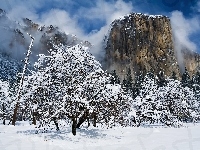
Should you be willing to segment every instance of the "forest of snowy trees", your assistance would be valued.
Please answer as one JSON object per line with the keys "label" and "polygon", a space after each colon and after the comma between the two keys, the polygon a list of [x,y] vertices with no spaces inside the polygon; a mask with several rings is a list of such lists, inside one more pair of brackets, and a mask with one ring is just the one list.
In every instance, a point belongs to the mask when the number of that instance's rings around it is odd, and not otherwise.
{"label": "forest of snowy trees", "polygon": [[200,98],[199,95],[199,72],[190,80],[189,74],[186,69],[182,76],[182,80],[180,81],[176,80],[176,76],[173,72],[172,77],[165,77],[163,72],[160,72],[156,77],[152,70],[145,75],[141,74],[137,75],[134,84],[130,74],[130,68],[125,79],[123,81],[122,86],[126,92],[131,95],[134,100],[133,104],[137,114],[136,116],[137,124],[140,125],[145,123],[148,124],[155,124],[171,126],[177,127],[182,125],[183,122],[197,122],[199,118],[199,110],[200,112],[199,103]]}
{"label": "forest of snowy trees", "polygon": [[[165,77],[163,71],[155,76],[152,70],[145,75],[141,72],[136,75],[135,79],[132,79],[130,67],[125,78],[121,83],[115,70],[110,73],[103,71],[99,62],[95,60],[95,57],[90,54],[88,49],[81,44],[71,47],[66,46],[62,45],[54,45],[54,48],[49,50],[49,55],[40,54],[38,60],[34,65],[32,71],[25,66],[26,71],[17,75],[15,82],[6,80],[0,80],[0,120],[4,125],[8,124],[13,125],[18,121],[28,121],[33,124],[38,128],[44,131],[50,130],[53,125],[57,131],[60,127],[59,120],[63,120],[72,125],[72,133],[76,136],[76,129],[81,127],[86,122],[88,127],[92,124],[95,127],[102,125],[107,127],[120,126],[149,126],[154,125],[174,127],[180,127],[185,122],[191,122],[195,123],[199,120],[200,84],[200,73],[198,72],[192,77],[190,77],[186,68],[181,81],[178,81],[174,72],[171,77]],[[28,66],[28,54],[24,64]]]}

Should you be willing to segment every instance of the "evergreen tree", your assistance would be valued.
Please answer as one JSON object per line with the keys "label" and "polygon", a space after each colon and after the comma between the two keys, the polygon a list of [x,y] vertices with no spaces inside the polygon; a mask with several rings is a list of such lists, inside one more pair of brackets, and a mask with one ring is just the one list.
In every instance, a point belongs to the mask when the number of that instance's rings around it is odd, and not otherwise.
{"label": "evergreen tree", "polygon": [[113,70],[111,73],[112,77],[111,75],[110,83],[113,84],[120,84],[120,80],[118,74],[117,76],[116,70]]}
{"label": "evergreen tree", "polygon": [[196,97],[198,100],[199,102],[200,100],[200,73],[198,70],[195,75],[193,75],[192,79],[192,83],[191,84]]}
{"label": "evergreen tree", "polygon": [[149,78],[155,80],[154,70],[151,68],[150,71],[145,75]]}
{"label": "evergreen tree", "polygon": [[3,123],[5,126],[5,121],[6,119],[10,119],[9,116],[9,114],[11,114],[13,109],[10,107],[12,107],[12,103],[11,94],[9,90],[9,83],[6,81],[1,81],[0,79],[0,100],[1,98],[0,103],[0,121],[1,119]]}
{"label": "evergreen tree", "polygon": [[160,71],[157,76],[158,78],[158,86],[161,87],[165,86],[166,84],[165,76],[163,71]]}
{"label": "evergreen tree", "polygon": [[192,77],[191,84],[196,84],[200,85],[200,72],[198,70]]}
{"label": "evergreen tree", "polygon": [[173,71],[171,77],[171,79],[177,80],[177,77],[175,71]]}
{"label": "evergreen tree", "polygon": [[191,87],[191,82],[189,74],[186,68],[185,67],[185,71],[182,75],[182,79],[181,82],[183,87],[187,87],[185,86],[190,87]]}
{"label": "evergreen tree", "polygon": [[124,78],[122,82],[122,87],[125,92],[127,92],[127,80]]}
{"label": "evergreen tree", "polygon": [[184,122],[194,122],[196,121],[198,116],[199,116],[199,103],[195,97],[194,93],[190,88],[186,87],[182,87],[182,85],[179,81],[171,79],[168,80],[166,86],[160,87],[156,84],[155,80],[154,80],[150,78],[146,75],[139,95],[134,99],[134,108],[136,108],[136,114],[137,114],[136,118],[137,122],[136,124],[140,125],[141,123],[148,124],[161,124],[169,126],[179,126]]}
{"label": "evergreen tree", "polygon": [[[136,106],[137,120],[136,118],[137,122],[136,124],[139,126],[142,123],[148,123],[153,124],[155,120],[154,115],[155,106],[157,106],[157,108],[160,104],[156,102],[157,101],[156,96],[157,98],[157,91],[158,87],[154,79],[153,79],[149,77],[153,77],[148,75],[151,75],[149,74],[144,77],[144,81],[142,82],[140,92],[139,94],[134,100]],[[158,104],[156,105],[155,105],[156,103]]]}
{"label": "evergreen tree", "polygon": [[144,76],[141,70],[138,75],[137,73],[135,76],[135,82],[133,88],[133,99],[137,96],[139,95],[141,87],[141,85],[144,80]]}
{"label": "evergreen tree", "polygon": [[126,88],[129,94],[130,93],[131,95],[133,88],[133,81],[131,73],[131,69],[129,67],[127,72],[126,79]]}

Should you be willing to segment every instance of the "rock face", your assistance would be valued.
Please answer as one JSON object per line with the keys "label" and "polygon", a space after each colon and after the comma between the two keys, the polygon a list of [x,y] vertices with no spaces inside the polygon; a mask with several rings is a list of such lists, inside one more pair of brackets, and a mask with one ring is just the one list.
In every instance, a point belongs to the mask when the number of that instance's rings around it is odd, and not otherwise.
{"label": "rock face", "polygon": [[[165,16],[156,16],[133,13],[121,19],[116,20],[112,23],[112,27],[109,34],[107,38],[105,61],[106,62],[104,66],[108,71],[115,70],[122,79],[125,77],[127,68],[131,68],[133,76],[140,71],[146,73],[152,69],[153,69],[155,74],[159,73],[159,71],[164,71],[165,75],[171,76],[173,71],[180,77],[180,72],[173,46],[172,31],[170,24],[170,19]],[[196,66],[196,61],[192,61],[191,65]],[[188,69],[189,71],[194,70],[194,66],[193,69]]]}
{"label": "rock face", "polygon": [[183,49],[182,51],[181,49],[181,54],[183,59],[182,60],[181,59],[179,63],[180,65],[180,69],[183,70],[184,70],[184,67],[186,67],[189,73],[190,77],[192,77],[192,75],[196,73],[196,71],[200,69],[200,55],[197,53],[192,51],[186,50],[188,49]]}

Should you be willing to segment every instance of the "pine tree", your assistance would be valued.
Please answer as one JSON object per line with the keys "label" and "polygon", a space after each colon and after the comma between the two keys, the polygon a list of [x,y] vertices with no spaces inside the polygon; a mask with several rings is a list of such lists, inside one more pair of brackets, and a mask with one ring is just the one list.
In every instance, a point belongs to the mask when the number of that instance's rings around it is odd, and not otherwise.
{"label": "pine tree", "polygon": [[116,70],[114,70],[111,72],[112,78],[111,76],[110,83],[113,84],[120,84],[120,80],[118,74],[117,76]]}
{"label": "pine tree", "polygon": [[134,100],[137,116],[137,124],[147,123],[150,124],[158,123],[163,125],[172,126],[177,126],[175,127],[182,125],[182,122],[194,122],[196,121],[198,116],[199,116],[199,103],[195,97],[195,95],[191,89],[187,87],[183,87],[181,83],[178,80],[168,79],[166,86],[160,87],[158,87],[157,83],[153,79],[146,75],[143,84],[142,82],[142,87],[140,93]]}
{"label": "pine tree", "polygon": [[140,73],[135,75],[135,82],[133,88],[133,99],[137,97],[139,95],[142,83],[144,80],[144,76],[142,72],[140,70]]}
{"label": "pine tree", "polygon": [[155,80],[154,70],[151,68],[149,72],[147,72],[146,76],[151,79]]}
{"label": "pine tree", "polygon": [[193,74],[192,83],[191,83],[194,93],[195,93],[195,97],[199,100],[197,101],[200,101],[200,73],[198,70],[194,76]]}
{"label": "pine tree", "polygon": [[200,71],[197,71],[195,77],[195,83],[199,85],[200,85]]}
{"label": "pine tree", "polygon": [[122,82],[122,87],[125,92],[129,92],[127,90],[127,80],[124,78]]}
{"label": "pine tree", "polygon": [[129,66],[126,77],[126,86],[127,90],[131,93],[132,92],[133,82],[132,75],[131,74],[131,70]]}
{"label": "pine tree", "polygon": [[176,71],[173,71],[171,77],[171,79],[177,80],[177,76],[175,72]]}
{"label": "pine tree", "polygon": [[142,82],[140,92],[138,96],[134,99],[134,102],[136,106],[137,120],[136,118],[137,122],[136,124],[139,126],[142,123],[147,123],[153,124],[155,120],[154,115],[154,110],[156,110],[155,106],[157,107],[160,105],[155,105],[157,100],[156,98],[157,96],[157,92],[158,86],[155,81],[156,80],[152,79],[152,76],[149,76],[149,74],[144,77],[144,81]]}
{"label": "pine tree", "polygon": [[164,72],[160,71],[157,76],[158,77],[158,81],[156,82],[158,82],[158,86],[161,87],[166,85],[166,82]]}
{"label": "pine tree", "polygon": [[189,74],[186,68],[185,67],[185,71],[182,75],[182,79],[181,82],[183,87],[187,87],[185,86],[190,87],[191,87],[191,82]]}

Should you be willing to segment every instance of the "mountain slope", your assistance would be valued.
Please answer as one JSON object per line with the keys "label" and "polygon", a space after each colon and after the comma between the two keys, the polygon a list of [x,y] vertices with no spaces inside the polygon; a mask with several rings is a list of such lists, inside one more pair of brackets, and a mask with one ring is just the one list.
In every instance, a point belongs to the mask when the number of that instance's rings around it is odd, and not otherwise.
{"label": "mountain slope", "polygon": [[25,54],[27,52],[29,44],[30,44],[31,40],[27,33],[31,34],[35,39],[31,50],[32,52],[30,56],[30,62],[29,67],[33,67],[34,62],[38,60],[38,54],[48,54],[48,50],[50,49],[54,49],[53,44],[58,44],[62,43],[64,45],[68,46],[72,46],[76,45],[80,43],[86,47],[90,47],[91,45],[89,42],[80,40],[74,35],[67,34],[63,32],[57,27],[50,25],[51,26],[40,25],[31,21],[30,19],[26,18],[25,17],[21,23],[14,21],[9,18],[4,10],[0,9],[0,31],[2,34],[0,37],[0,63],[2,64],[0,77],[1,77],[7,80],[9,78],[15,78],[16,74],[19,70],[19,66],[23,65],[21,61],[22,60],[26,57]]}

